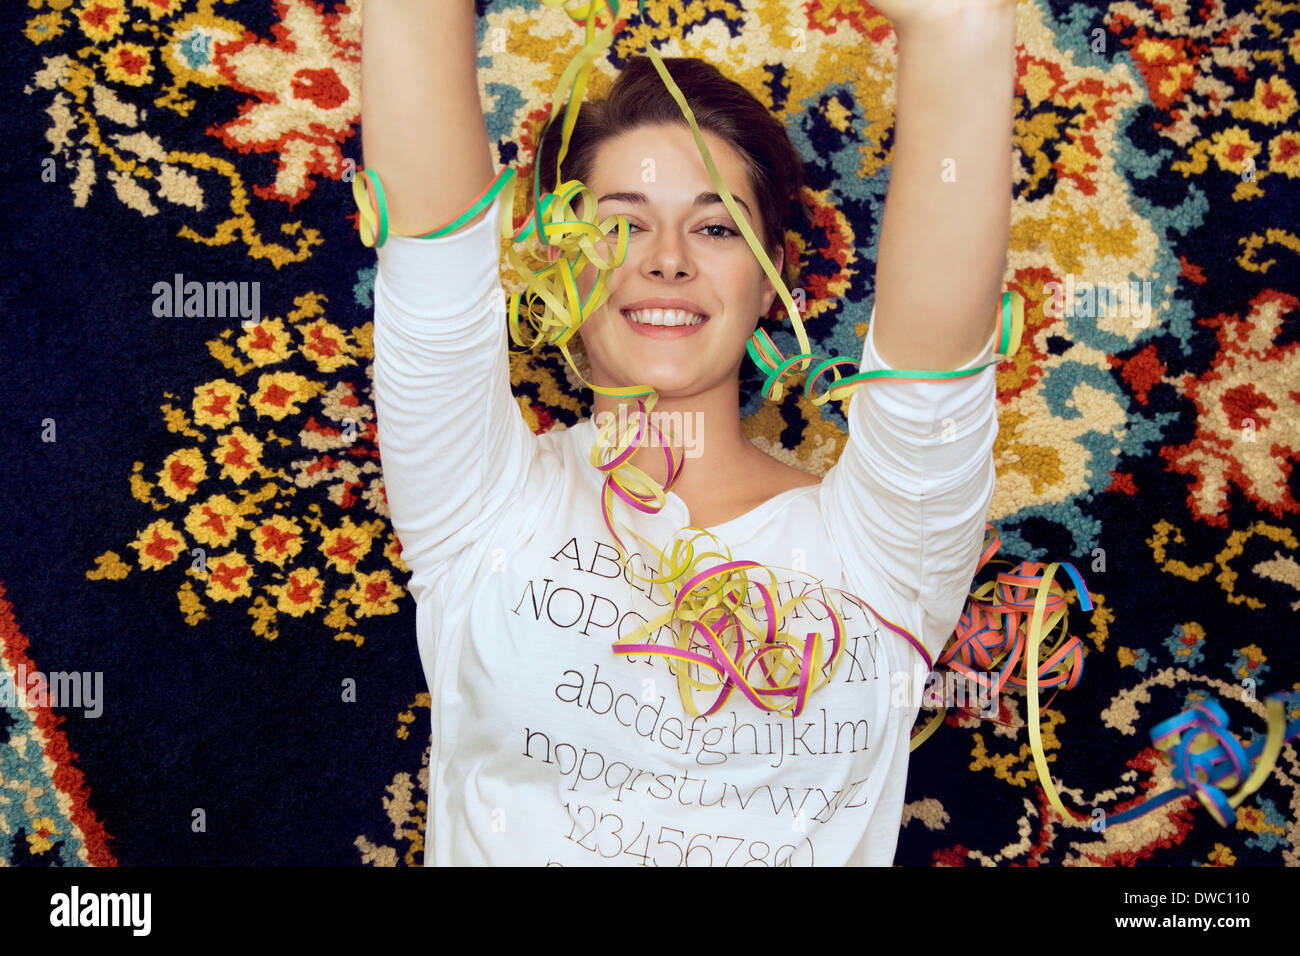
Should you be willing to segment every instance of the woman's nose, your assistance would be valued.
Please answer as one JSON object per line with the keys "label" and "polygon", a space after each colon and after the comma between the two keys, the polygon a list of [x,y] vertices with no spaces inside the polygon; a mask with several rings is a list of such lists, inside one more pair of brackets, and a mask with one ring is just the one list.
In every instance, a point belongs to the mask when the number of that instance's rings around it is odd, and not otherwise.
{"label": "woman's nose", "polygon": [[662,275],[671,275],[675,277],[680,274],[686,274],[689,270],[684,241],[675,233],[663,229],[651,241],[651,247],[647,253],[646,267],[652,272]]}

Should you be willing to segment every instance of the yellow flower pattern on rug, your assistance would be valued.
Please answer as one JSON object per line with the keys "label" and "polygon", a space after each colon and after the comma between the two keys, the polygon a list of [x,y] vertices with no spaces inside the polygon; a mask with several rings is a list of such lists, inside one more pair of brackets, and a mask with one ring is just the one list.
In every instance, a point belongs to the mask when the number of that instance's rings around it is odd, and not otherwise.
{"label": "yellow flower pattern on rug", "polygon": [[[224,603],[246,608],[252,632],[271,641],[278,636],[278,616],[318,615],[336,639],[363,643],[359,619],[397,614],[402,596],[400,546],[389,524],[375,440],[374,411],[350,381],[325,382],[283,368],[291,359],[304,359],[322,375],[346,368],[367,381],[372,327],[368,322],[349,332],[328,320],[323,297],[309,293],[297,298],[292,311],[239,331],[229,330],[206,345],[228,376],[204,382],[183,402],[171,394],[160,409],[168,430],[186,441],[153,469],[137,461],[131,480],[131,495],[161,514],[126,545],[128,558],[115,550],[103,552],[88,578],[122,579],[134,570],[153,571],[181,566],[187,579],[178,586],[177,600],[187,624],[205,621],[213,604]],[[358,516],[328,517],[320,502],[297,499],[307,492],[320,495],[334,511],[356,509]]]}

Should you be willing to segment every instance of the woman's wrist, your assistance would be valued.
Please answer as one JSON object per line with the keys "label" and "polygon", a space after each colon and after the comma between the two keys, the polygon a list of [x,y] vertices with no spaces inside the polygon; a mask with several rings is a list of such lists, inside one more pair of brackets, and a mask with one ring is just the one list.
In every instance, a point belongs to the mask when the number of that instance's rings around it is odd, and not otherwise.
{"label": "woman's wrist", "polygon": [[935,3],[905,18],[891,21],[900,45],[913,46],[927,44],[950,46],[954,45],[983,44],[996,42],[1007,35],[1008,27],[1014,27],[1017,0],[955,0],[951,3]]}

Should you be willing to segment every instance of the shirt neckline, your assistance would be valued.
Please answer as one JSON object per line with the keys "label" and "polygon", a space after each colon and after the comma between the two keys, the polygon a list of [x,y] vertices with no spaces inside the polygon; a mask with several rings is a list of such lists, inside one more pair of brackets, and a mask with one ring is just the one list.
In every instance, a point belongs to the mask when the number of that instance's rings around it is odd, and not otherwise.
{"label": "shirt neckline", "polygon": [[[766,517],[798,493],[816,492],[821,484],[799,485],[778,493],[738,516],[716,525],[704,529],[716,535],[726,544],[744,541],[750,538]],[[590,484],[599,492],[604,482],[603,474],[590,461],[590,451],[596,440],[597,430],[591,418],[586,418],[571,428],[576,451]],[[672,508],[680,514],[673,524],[674,532],[684,528],[690,520],[689,510],[685,502],[675,491],[667,490],[665,507],[654,516],[634,511],[635,515],[654,520],[663,520]]]}

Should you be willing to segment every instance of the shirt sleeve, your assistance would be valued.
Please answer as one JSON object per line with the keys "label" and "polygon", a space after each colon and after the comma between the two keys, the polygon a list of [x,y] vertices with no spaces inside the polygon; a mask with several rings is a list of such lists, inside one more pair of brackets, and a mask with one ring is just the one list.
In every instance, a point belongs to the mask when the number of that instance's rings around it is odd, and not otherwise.
{"label": "shirt sleeve", "polygon": [[[913,634],[936,660],[953,632],[971,586],[982,546],[996,475],[992,452],[998,429],[995,398],[995,364],[961,378],[911,381],[884,378],[865,382],[852,394],[846,414],[850,435],[840,458],[824,475],[822,505],[831,538],[841,550],[847,581],[859,596]],[[890,368],[874,350],[875,307],[859,365],[862,371]],[[980,354],[959,368],[963,370],[998,362],[996,327]],[[887,595],[882,607],[870,595]]]}
{"label": "shirt sleeve", "polygon": [[504,518],[528,476],[538,442],[524,420],[510,388],[505,297],[500,278],[500,241],[498,237],[498,196],[478,223],[438,239],[391,236],[377,250],[378,264],[374,287],[374,392],[377,416],[377,437],[390,517],[413,580],[422,578],[477,541]]}

